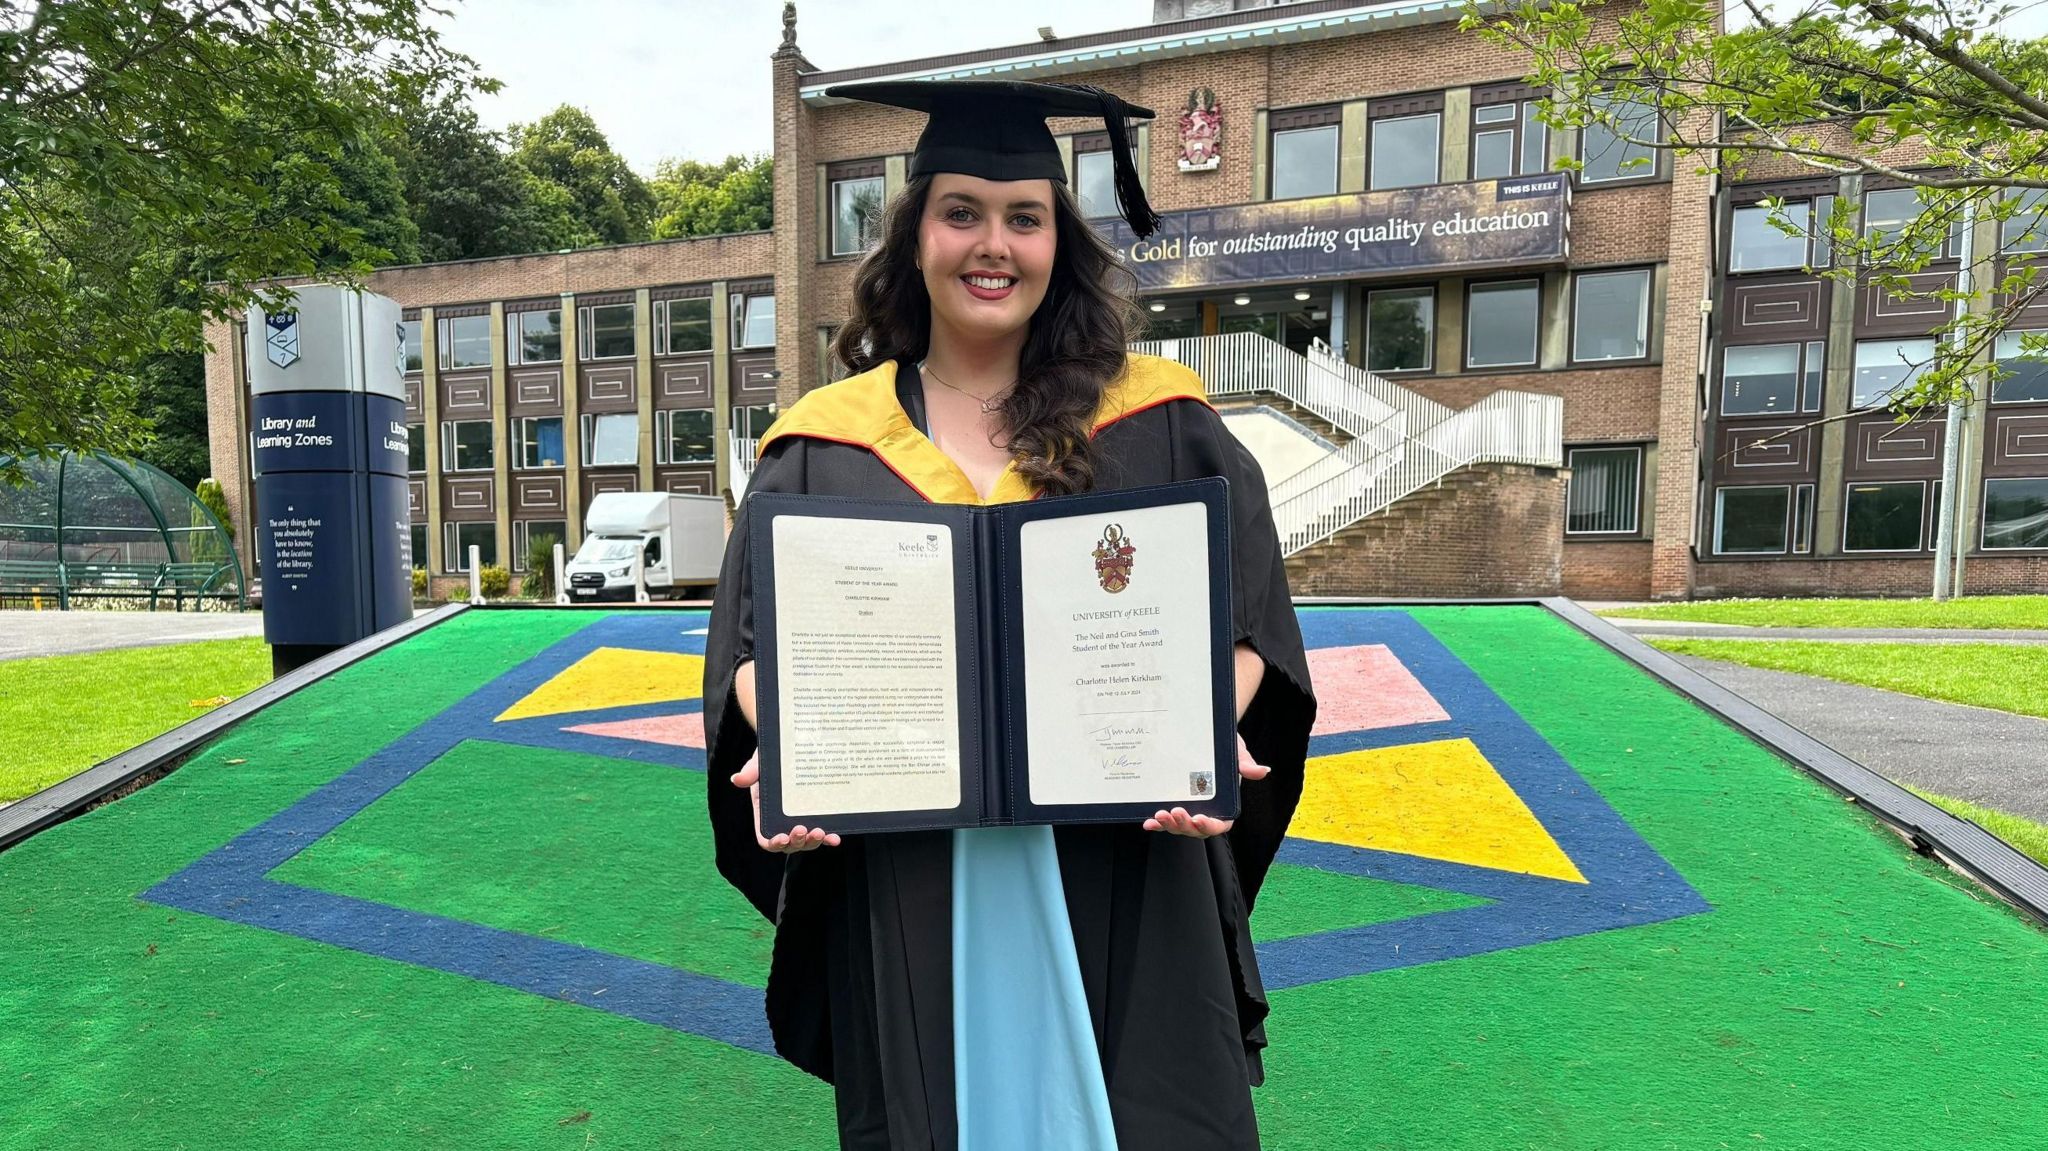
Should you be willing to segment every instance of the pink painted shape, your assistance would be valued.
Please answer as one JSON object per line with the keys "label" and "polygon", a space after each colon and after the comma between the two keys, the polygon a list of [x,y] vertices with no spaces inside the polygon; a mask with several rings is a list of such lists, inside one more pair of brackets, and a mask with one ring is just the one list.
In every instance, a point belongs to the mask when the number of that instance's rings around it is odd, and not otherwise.
{"label": "pink painted shape", "polygon": [[563,729],[570,732],[619,738],[672,746],[705,749],[706,743],[701,712],[573,726]]}
{"label": "pink painted shape", "polygon": [[[1377,644],[1311,650],[1308,654],[1311,678],[1318,701],[1318,714],[1311,736],[1371,730],[1447,720],[1450,716],[1386,646]],[[1241,738],[1237,741],[1240,767],[1254,763]]]}
{"label": "pink painted shape", "polygon": [[1385,645],[1374,644],[1312,650],[1308,653],[1311,678],[1318,701],[1318,713],[1312,736],[1369,730],[1447,720],[1450,716]]}

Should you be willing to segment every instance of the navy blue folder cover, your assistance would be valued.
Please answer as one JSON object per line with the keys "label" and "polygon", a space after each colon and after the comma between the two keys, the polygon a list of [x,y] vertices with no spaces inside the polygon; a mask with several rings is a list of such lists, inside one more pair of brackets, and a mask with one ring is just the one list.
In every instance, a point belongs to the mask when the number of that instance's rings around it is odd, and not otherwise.
{"label": "navy blue folder cover", "polygon": [[[982,506],[759,492],[746,497],[742,511],[749,520],[762,833],[771,837],[799,825],[849,833],[1008,825],[1143,821],[1163,807],[1234,820],[1239,803],[1227,480],[1216,476],[1168,484]],[[1023,574],[1018,543],[1023,524],[1039,519],[1091,515],[1195,502],[1205,504],[1209,552],[1214,762],[1189,767],[1214,769],[1215,794],[1206,801],[1037,806],[1029,801],[1031,764],[1025,735],[1026,681],[1023,664]],[[789,514],[946,525],[953,532],[962,802],[952,809],[793,817],[783,810],[773,519]]]}

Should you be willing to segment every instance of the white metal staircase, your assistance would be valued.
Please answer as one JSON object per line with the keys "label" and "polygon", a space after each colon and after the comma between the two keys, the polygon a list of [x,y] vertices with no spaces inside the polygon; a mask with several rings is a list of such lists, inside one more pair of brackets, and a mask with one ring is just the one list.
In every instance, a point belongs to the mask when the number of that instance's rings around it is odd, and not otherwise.
{"label": "white metal staircase", "polygon": [[1292,556],[1464,467],[1486,462],[1562,466],[1562,397],[1502,390],[1465,409],[1452,408],[1351,365],[1318,344],[1305,357],[1259,334],[1242,333],[1133,344],[1131,350],[1177,360],[1199,372],[1211,396],[1267,392],[1279,395],[1355,437],[1352,442],[1311,467],[1272,486],[1269,494],[1283,553]]}

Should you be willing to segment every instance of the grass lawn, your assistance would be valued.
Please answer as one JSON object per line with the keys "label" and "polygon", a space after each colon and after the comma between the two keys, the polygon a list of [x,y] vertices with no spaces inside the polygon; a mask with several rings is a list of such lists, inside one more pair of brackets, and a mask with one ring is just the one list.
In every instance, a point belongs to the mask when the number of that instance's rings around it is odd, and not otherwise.
{"label": "grass lawn", "polygon": [[218,697],[237,697],[270,680],[270,654],[260,636],[27,659],[0,662],[0,802],[17,800],[205,713]]}
{"label": "grass lawn", "polygon": [[1970,597],[1938,604],[1930,599],[1890,600],[1868,599],[1741,599],[1663,604],[1603,611],[1602,615],[1646,619],[1677,620],[1774,627],[2038,629],[2048,629],[2048,595]]}
{"label": "grass lawn", "polygon": [[1659,649],[1674,653],[1804,674],[1898,691],[1928,698],[2048,718],[2048,646],[1984,644],[1908,644],[1757,640],[1699,640],[1687,638],[1647,637]]}

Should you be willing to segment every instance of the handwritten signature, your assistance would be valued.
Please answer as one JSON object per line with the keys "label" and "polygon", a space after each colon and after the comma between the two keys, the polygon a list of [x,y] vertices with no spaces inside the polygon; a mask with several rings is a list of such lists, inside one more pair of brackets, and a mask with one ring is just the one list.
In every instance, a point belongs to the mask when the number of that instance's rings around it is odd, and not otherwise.
{"label": "handwritten signature", "polygon": [[1147,724],[1112,724],[1091,730],[1086,734],[1100,739],[1136,735],[1151,735],[1151,726]]}

